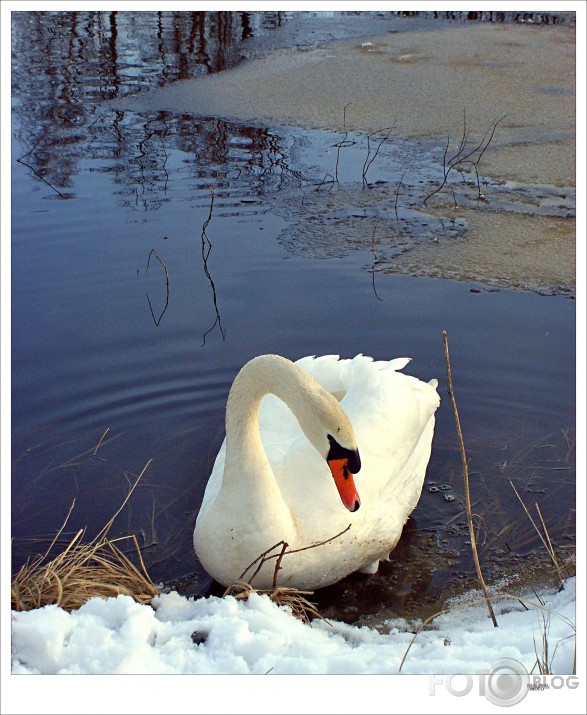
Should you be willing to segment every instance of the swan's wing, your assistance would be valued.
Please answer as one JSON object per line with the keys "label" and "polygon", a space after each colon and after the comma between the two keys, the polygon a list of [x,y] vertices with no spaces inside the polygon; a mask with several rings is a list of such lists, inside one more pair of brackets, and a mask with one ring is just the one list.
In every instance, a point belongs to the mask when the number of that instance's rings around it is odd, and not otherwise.
{"label": "swan's wing", "polygon": [[327,355],[318,357],[312,356],[305,357],[296,361],[296,364],[314,377],[318,383],[339,400],[343,397],[346,390],[345,374],[346,370],[346,365],[350,360],[341,360],[338,355]]}
{"label": "swan's wing", "polygon": [[395,491],[397,495],[409,484],[413,484],[422,479],[429,459],[435,412],[438,407],[440,399],[434,384],[423,382],[399,371],[409,362],[406,358],[394,360],[387,363],[373,362],[363,356],[356,356],[347,367],[348,389],[341,403],[352,422],[364,466],[364,474],[378,476],[362,479],[359,472],[356,481],[360,493],[370,494],[375,498],[381,498],[384,492]]}
{"label": "swan's wing", "polygon": [[411,358],[402,357],[386,361],[376,361],[370,357],[359,354],[354,359],[340,359],[338,355],[310,356],[297,360],[296,364],[308,372],[326,389],[333,394],[340,400],[348,390],[349,384],[356,374],[358,364],[363,373],[359,381],[366,382],[371,382],[374,370],[389,370],[397,371],[401,370],[410,362]]}
{"label": "swan's wing", "polygon": [[226,448],[226,439],[224,439],[216,458],[206,486],[203,499],[197,516],[196,523],[207,511],[214,503],[222,485],[223,479]]}

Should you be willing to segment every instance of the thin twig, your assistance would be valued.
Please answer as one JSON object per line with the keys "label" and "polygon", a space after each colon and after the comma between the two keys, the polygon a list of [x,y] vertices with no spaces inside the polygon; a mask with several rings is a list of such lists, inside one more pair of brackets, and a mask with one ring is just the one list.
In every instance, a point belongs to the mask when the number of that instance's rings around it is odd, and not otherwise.
{"label": "thin twig", "polygon": [[251,581],[253,580],[265,562],[265,557],[275,549],[285,543],[283,540],[278,542],[265,551],[261,554],[252,562],[251,562],[241,574],[238,580],[243,580],[246,574],[257,562],[261,562],[259,566],[253,574],[250,580]]}
{"label": "thin twig", "polygon": [[336,144],[337,150],[335,170],[335,182],[339,184],[338,175],[338,171],[340,151],[341,148],[353,145],[356,142],[347,142],[348,132],[346,125],[346,111],[348,106],[352,103],[350,102],[344,106],[343,111],[343,124],[345,132],[344,138]]}
{"label": "thin twig", "polygon": [[252,562],[248,565],[239,578],[239,580],[244,579],[245,574],[258,562],[260,562],[258,566],[250,580],[252,582],[263,566],[268,561],[272,559],[282,559],[284,555],[287,555],[300,552],[311,549],[327,544],[343,535],[352,527],[350,523],[344,530],[333,536],[323,541],[312,544],[311,545],[287,551],[283,551],[278,554],[268,555],[278,547],[286,543],[283,540],[276,543],[261,554]]}
{"label": "thin twig", "polygon": [[378,294],[376,290],[375,283],[375,265],[377,258],[375,251],[375,235],[378,224],[384,219],[378,219],[374,225],[372,237],[372,244],[371,251],[373,255],[373,268],[371,272],[372,274],[372,285],[373,291],[376,297],[379,301],[383,302],[383,300]]}
{"label": "thin twig", "polygon": [[133,493],[141,479],[153,460],[151,457],[149,459],[138,476],[123,502],[119,508],[107,523],[98,534],[93,541],[97,542],[105,539],[105,538],[118,514],[121,512]]}
{"label": "thin twig", "polygon": [[50,544],[44,555],[42,556],[41,561],[44,561],[59,538],[65,527],[74,508],[76,499],[74,498],[68,512],[66,517],[61,527],[56,534],[54,538]]}
{"label": "thin twig", "polygon": [[543,519],[537,503],[536,502],[536,507],[541,520],[548,543],[545,539],[517,490],[511,480],[509,480],[510,484],[539,537],[548,553],[556,568],[561,587],[564,585],[564,578],[553,548]]}
{"label": "thin twig", "polygon": [[449,354],[447,332],[443,331],[443,338],[448,384],[448,393],[451,400],[459,444],[461,453],[463,473],[466,511],[472,550],[478,578],[484,594],[488,610],[492,620],[494,627],[498,626],[481,569],[477,548],[476,538],[472,515],[471,500],[469,485],[468,462],[453,388],[452,378]]}
{"label": "thin twig", "polygon": [[[493,125],[488,138],[487,137],[488,131],[486,131],[480,142],[474,147],[465,152],[468,135],[466,125],[466,115],[464,111],[463,116],[463,134],[457,152],[447,161],[446,159],[450,141],[450,135],[448,136],[443,158],[443,178],[441,184],[424,198],[423,202],[424,204],[434,195],[442,190],[447,183],[450,172],[458,166],[467,163],[473,164],[477,178],[478,198],[482,199],[478,169],[479,162],[492,140],[497,127],[508,115],[505,115],[498,119]],[[479,153],[475,160],[470,158],[477,152]],[[456,197],[453,190],[453,199],[456,207]]]}
{"label": "thin twig", "polygon": [[203,335],[203,340],[202,347],[205,345],[207,336],[214,328],[218,324],[223,342],[226,337],[226,332],[222,325],[219,311],[217,303],[217,297],[215,285],[208,268],[208,258],[212,249],[212,245],[207,235],[206,230],[212,218],[215,198],[215,192],[212,187],[208,187],[211,195],[211,199],[210,203],[208,216],[202,225],[201,238],[201,249],[204,271],[212,290],[214,308],[216,313],[216,317],[212,325]]}
{"label": "thin twig", "polygon": [[312,544],[308,546],[293,550],[287,551],[286,554],[297,553],[324,545],[331,542],[336,539],[345,534],[350,529],[352,525],[350,523],[346,528],[337,534],[323,541]]}
{"label": "thin twig", "polygon": [[404,171],[397,186],[396,191],[394,207],[396,219],[396,221],[399,221],[397,208],[400,188],[403,184],[402,184],[406,171]]}
{"label": "thin twig", "polygon": [[169,274],[167,266],[158,255],[154,248],[150,252],[148,258],[145,274],[146,276],[148,273],[151,256],[154,255],[162,266],[164,270],[166,279],[166,301],[163,309],[160,314],[158,320],[155,316],[149,296],[147,291],[146,295],[154,323],[158,327],[164,314],[168,308],[170,292],[169,285]]}
{"label": "thin twig", "polygon": [[[322,186],[326,184],[330,184],[330,186],[329,190],[331,190],[333,186],[336,181],[329,172],[327,172],[322,180],[318,185],[315,190],[317,193],[321,188]],[[327,177],[330,177],[330,181],[327,181]]]}
{"label": "thin twig", "polygon": [[281,567],[281,563],[284,554],[289,545],[284,540],[282,547],[279,557],[278,557],[275,565],[272,588],[273,586],[274,590],[277,586],[277,580],[278,572]]}
{"label": "thin twig", "polygon": [[[378,130],[367,136],[367,156],[364,163],[362,171],[362,177],[363,187],[368,186],[366,175],[371,165],[377,156],[382,145],[386,141],[396,125],[396,121],[395,119],[393,125],[390,127]],[[386,130],[387,132],[380,141],[376,149],[372,158],[370,158],[370,138],[375,135]]]}
{"label": "thin twig", "polygon": [[104,438],[108,432],[110,428],[108,426],[104,432],[101,437],[93,452],[93,456],[96,456],[97,452],[101,445]]}

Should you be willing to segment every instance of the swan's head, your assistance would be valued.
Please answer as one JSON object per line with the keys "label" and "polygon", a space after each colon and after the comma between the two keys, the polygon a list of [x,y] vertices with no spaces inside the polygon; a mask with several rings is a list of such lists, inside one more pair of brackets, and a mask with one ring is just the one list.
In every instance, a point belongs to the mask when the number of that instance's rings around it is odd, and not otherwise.
{"label": "swan's head", "polygon": [[303,430],[316,449],[326,460],[343,504],[349,511],[354,512],[359,509],[361,502],[354,481],[353,476],[361,469],[361,461],[352,426],[350,421],[338,402],[331,394],[320,388],[320,395],[315,394],[312,402],[314,409],[299,421]]}
{"label": "swan's head", "polygon": [[360,506],[360,499],[354,483],[353,475],[357,473],[361,467],[361,462],[358,449],[352,449],[343,447],[331,434],[327,435],[330,444],[330,448],[326,458],[340,496],[344,505],[349,511],[354,512],[358,510]]}

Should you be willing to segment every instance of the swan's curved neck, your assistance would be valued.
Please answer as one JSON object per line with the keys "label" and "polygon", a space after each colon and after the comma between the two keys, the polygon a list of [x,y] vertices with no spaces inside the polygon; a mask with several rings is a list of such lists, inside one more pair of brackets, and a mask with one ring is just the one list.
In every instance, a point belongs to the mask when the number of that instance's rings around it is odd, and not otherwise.
{"label": "swan's curved neck", "polygon": [[269,393],[274,394],[288,405],[302,425],[304,412],[308,403],[308,395],[307,376],[296,366],[286,359],[276,355],[264,355],[253,359],[243,367],[233,382],[228,398],[226,412],[226,438],[227,458],[238,459],[243,466],[252,459],[266,459],[260,438],[258,422],[260,405],[264,396]]}
{"label": "swan's curved neck", "polygon": [[[259,430],[259,411],[262,399],[268,393],[274,394],[288,405],[301,423],[308,408],[309,392],[305,372],[289,361],[279,356],[264,355],[253,359],[243,367],[233,382],[228,398],[226,410],[226,451],[223,480],[219,500],[227,500],[224,508],[238,511],[241,518],[258,521],[257,527],[267,535],[273,533],[276,541],[291,538],[296,528],[290,507],[285,500],[263,447]],[[234,494],[238,494],[238,504],[235,504]]]}

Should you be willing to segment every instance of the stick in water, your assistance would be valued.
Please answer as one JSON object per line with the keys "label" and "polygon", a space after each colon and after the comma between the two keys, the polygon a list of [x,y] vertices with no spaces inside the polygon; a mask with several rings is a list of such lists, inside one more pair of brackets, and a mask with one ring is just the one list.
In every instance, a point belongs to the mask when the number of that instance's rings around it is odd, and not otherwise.
{"label": "stick in water", "polygon": [[446,331],[442,331],[448,382],[448,392],[452,404],[462,461],[467,518],[473,555],[478,578],[482,588],[489,613],[493,623],[494,627],[499,627],[491,604],[489,594],[482,573],[477,548],[476,538],[473,524],[468,474],[468,464],[462,432],[455,398],[453,388],[448,346],[448,340]]}

